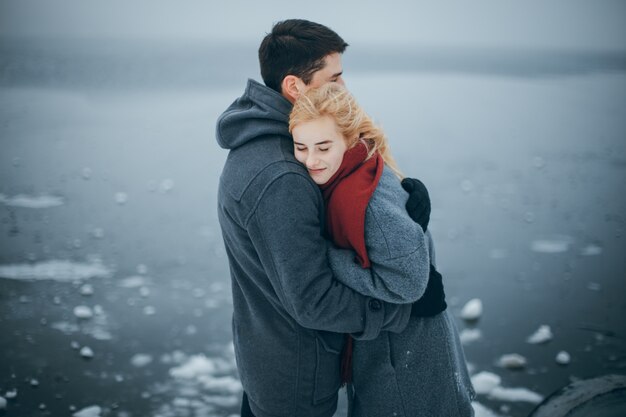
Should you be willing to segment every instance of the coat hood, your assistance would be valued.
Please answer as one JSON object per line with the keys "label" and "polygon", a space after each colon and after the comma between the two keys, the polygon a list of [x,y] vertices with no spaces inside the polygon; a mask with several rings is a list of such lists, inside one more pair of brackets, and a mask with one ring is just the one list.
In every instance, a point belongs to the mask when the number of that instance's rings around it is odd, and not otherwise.
{"label": "coat hood", "polygon": [[289,114],[293,105],[285,98],[277,92],[249,78],[244,94],[229,106],[227,110],[218,118],[216,129],[216,138],[219,145],[226,149],[234,149],[258,137],[266,135],[274,135],[285,136],[291,139],[288,129]]}

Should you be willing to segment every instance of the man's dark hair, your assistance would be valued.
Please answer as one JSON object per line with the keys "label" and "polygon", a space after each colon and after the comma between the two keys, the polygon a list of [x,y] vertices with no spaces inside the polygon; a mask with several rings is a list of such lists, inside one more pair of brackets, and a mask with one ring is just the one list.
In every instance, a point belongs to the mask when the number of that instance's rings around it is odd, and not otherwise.
{"label": "man's dark hair", "polygon": [[309,84],[312,80],[314,73],[324,67],[324,58],[333,53],[343,53],[348,45],[337,33],[323,25],[305,20],[297,19],[290,19],[276,23],[273,27],[271,32],[265,36],[259,48],[259,58],[261,73],[265,85],[280,93],[283,79],[288,75],[294,75],[300,78],[305,84]]}

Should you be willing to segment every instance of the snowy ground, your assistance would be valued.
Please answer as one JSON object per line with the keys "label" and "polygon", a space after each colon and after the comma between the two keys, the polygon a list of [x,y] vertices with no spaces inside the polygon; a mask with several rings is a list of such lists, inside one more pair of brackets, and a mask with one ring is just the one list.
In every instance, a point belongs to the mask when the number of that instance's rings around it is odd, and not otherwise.
{"label": "snowy ground", "polygon": [[[241,389],[234,364],[230,328],[231,303],[228,270],[215,213],[216,183],[225,154],[213,141],[214,119],[244,88],[232,85],[222,89],[195,91],[107,92],[4,87],[0,94],[0,321],[1,332],[0,396],[7,400],[5,415],[154,416],[237,416]],[[477,415],[526,416],[540,399],[575,379],[626,371],[626,330],[623,323],[626,263],[624,251],[626,160],[626,77],[623,73],[534,78],[397,73],[353,74],[346,68],[348,85],[369,111],[385,127],[400,166],[408,175],[420,177],[429,187],[433,201],[432,229],[451,310],[457,317],[478,395]]]}

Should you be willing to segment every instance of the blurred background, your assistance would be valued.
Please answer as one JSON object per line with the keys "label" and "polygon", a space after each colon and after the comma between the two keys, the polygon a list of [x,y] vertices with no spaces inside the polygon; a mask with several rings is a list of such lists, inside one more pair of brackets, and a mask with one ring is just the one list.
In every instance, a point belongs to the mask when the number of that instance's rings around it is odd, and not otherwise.
{"label": "blurred background", "polygon": [[[470,2],[281,1],[253,2],[154,1],[0,0],[0,381],[0,415],[15,416],[238,416],[241,391],[234,362],[230,324],[232,309],[229,272],[216,215],[216,190],[226,152],[215,143],[215,119],[244,89],[247,77],[261,81],[256,55],[259,43],[277,20],[301,17],[330,26],[350,44],[343,61],[346,85],[386,131],[399,166],[407,175],[421,178],[430,190],[433,208],[431,225],[451,312],[456,316],[477,391],[477,416],[527,416],[539,401],[569,382],[609,374],[626,374],[626,261],[625,252],[626,190],[626,3],[619,1],[526,1],[481,0]],[[336,416],[346,415],[343,400]]]}

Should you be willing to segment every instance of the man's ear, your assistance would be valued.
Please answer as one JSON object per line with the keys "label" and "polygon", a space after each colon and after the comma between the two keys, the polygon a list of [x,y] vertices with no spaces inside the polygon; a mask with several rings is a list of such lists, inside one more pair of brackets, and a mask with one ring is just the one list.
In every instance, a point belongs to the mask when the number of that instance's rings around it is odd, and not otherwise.
{"label": "man's ear", "polygon": [[283,80],[281,86],[282,91],[282,95],[286,98],[292,103],[305,91],[305,85],[303,81],[298,77],[294,75],[287,75]]}

